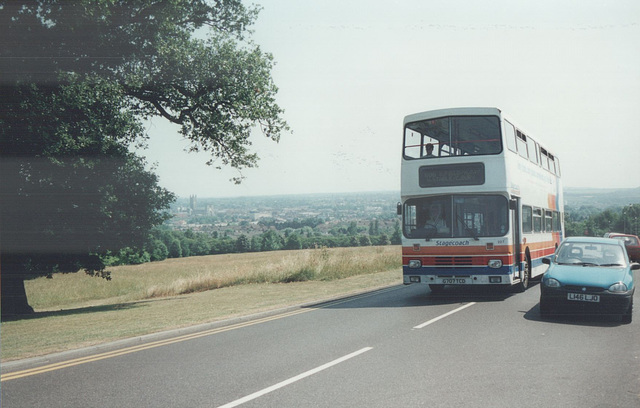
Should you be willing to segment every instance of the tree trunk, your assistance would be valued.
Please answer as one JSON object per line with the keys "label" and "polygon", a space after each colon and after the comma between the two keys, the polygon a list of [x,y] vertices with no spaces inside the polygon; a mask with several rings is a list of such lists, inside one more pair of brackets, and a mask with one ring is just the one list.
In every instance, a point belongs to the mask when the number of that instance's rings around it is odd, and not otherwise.
{"label": "tree trunk", "polygon": [[33,309],[28,303],[24,283],[24,274],[21,270],[13,268],[3,262],[2,266],[1,281],[1,316],[2,320],[15,316],[34,313]]}

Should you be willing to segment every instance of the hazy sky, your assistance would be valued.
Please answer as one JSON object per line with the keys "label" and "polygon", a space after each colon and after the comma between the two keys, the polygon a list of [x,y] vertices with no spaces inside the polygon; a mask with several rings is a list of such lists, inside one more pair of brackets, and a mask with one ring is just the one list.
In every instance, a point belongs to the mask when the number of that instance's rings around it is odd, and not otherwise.
{"label": "hazy sky", "polygon": [[292,131],[276,143],[267,139],[257,130],[252,143],[261,158],[258,168],[242,171],[247,178],[239,187],[228,180],[238,172],[205,166],[208,156],[183,152],[188,145],[172,127],[158,119],[148,128],[152,137],[146,157],[156,163],[161,185],[181,196],[213,197],[384,190],[399,190],[403,116],[408,114],[447,107],[484,106],[499,107],[560,158],[565,187],[640,187],[638,159],[640,152],[640,3],[636,0],[490,0],[417,0],[392,2],[369,0],[256,0],[263,8],[254,29],[253,40],[276,59],[272,77],[279,88],[277,100]]}

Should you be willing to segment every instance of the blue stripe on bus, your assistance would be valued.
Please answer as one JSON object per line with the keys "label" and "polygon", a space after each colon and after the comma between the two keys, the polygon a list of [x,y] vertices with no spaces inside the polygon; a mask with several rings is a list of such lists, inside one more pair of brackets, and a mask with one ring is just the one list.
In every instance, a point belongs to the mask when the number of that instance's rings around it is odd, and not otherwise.
{"label": "blue stripe on bus", "polygon": [[422,275],[458,276],[463,275],[509,275],[513,273],[514,266],[504,266],[500,268],[491,268],[484,266],[480,267],[464,268],[460,268],[452,267],[448,268],[432,267],[410,268],[407,266],[403,266],[403,274],[415,276]]}

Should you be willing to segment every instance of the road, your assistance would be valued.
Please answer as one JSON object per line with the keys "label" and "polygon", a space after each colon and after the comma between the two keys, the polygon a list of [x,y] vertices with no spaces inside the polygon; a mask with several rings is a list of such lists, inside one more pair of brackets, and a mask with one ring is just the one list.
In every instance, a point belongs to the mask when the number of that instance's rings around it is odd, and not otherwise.
{"label": "road", "polygon": [[617,319],[578,317],[541,320],[538,309],[539,286],[535,285],[523,294],[493,293],[472,288],[447,288],[442,296],[432,296],[424,286],[394,286],[380,291],[323,304],[148,343],[135,344],[68,361],[41,363],[28,372],[25,367],[3,368],[2,407],[20,407],[334,407],[635,407],[640,407],[640,310],[634,323],[623,326]]}

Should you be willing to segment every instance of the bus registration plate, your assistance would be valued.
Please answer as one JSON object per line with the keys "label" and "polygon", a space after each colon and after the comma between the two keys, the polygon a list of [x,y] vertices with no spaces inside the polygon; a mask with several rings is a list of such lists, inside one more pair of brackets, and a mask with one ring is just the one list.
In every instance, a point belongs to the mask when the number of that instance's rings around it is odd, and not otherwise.
{"label": "bus registration plate", "polygon": [[576,301],[591,302],[599,302],[600,298],[599,299],[599,295],[586,294],[576,293],[568,293],[568,300]]}
{"label": "bus registration plate", "polygon": [[441,284],[447,284],[454,285],[458,284],[460,285],[469,284],[469,278],[441,278]]}

